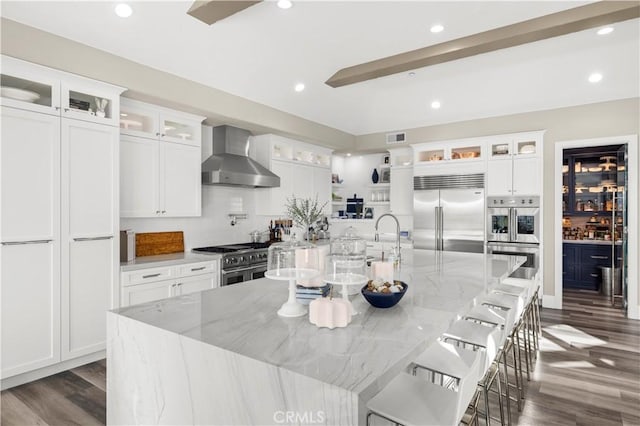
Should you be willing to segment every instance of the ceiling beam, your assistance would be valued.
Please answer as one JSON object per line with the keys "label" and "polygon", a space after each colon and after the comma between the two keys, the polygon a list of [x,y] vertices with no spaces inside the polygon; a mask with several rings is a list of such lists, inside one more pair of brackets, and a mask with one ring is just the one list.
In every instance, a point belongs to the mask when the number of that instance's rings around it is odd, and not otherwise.
{"label": "ceiling beam", "polygon": [[335,88],[442,63],[546,39],[640,17],[640,1],[601,1],[498,28],[415,50],[341,69],[324,83]]}
{"label": "ceiling beam", "polygon": [[261,2],[261,0],[257,1],[233,0],[195,0],[188,12],[186,13],[205,23],[211,25],[216,22],[224,19],[253,5]]}

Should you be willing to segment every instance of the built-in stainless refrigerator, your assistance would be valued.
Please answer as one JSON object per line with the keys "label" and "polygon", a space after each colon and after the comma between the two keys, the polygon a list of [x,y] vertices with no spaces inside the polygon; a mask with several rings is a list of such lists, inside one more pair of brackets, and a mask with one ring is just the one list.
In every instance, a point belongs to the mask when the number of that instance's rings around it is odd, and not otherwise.
{"label": "built-in stainless refrigerator", "polygon": [[482,253],[484,249],[484,218],[485,210],[484,187],[484,174],[457,175],[414,176],[414,228],[413,232],[414,248],[444,251],[457,251]]}

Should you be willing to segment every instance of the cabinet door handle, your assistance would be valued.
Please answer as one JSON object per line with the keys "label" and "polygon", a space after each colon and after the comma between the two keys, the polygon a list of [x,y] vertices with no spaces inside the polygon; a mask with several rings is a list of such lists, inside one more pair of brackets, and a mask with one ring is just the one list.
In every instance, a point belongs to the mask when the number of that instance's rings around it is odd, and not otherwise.
{"label": "cabinet door handle", "polygon": [[161,213],[164,214],[166,213],[166,210],[162,210]]}
{"label": "cabinet door handle", "polygon": [[74,241],[80,242],[81,241],[91,241],[104,240],[108,240],[113,238],[113,236],[101,236],[99,237],[80,237],[74,238]]}
{"label": "cabinet door handle", "polygon": [[142,277],[143,279],[157,277],[161,275],[161,273],[154,273],[156,274],[143,275]]}
{"label": "cabinet door handle", "polygon": [[167,136],[163,133],[159,136],[163,137]]}
{"label": "cabinet door handle", "polygon": [[601,259],[605,260],[608,259],[608,256],[594,255],[589,256],[593,259]]}
{"label": "cabinet door handle", "polygon": [[156,212],[156,214],[160,214],[160,210],[156,210],[155,214]]}
{"label": "cabinet door handle", "polygon": [[68,108],[64,108],[64,112],[68,112],[71,110]]}
{"label": "cabinet door handle", "polygon": [[596,278],[600,277],[599,276],[598,274],[591,273],[590,276]]}
{"label": "cabinet door handle", "polygon": [[51,239],[46,239],[42,240],[36,240],[24,241],[6,242],[2,242],[2,245],[8,245],[6,246],[15,245],[38,244],[41,244],[48,243],[54,240]]}
{"label": "cabinet door handle", "polygon": [[203,270],[207,267],[205,266],[201,266],[203,267],[193,268],[192,267],[191,271],[198,271]]}
{"label": "cabinet door handle", "polygon": [[179,287],[183,285],[183,283],[177,283],[177,287],[178,285]]}
{"label": "cabinet door handle", "polygon": [[54,107],[56,111],[59,111],[61,108],[58,106],[56,106]]}
{"label": "cabinet door handle", "polygon": [[157,131],[155,135],[158,137],[160,136],[160,133],[158,132]]}

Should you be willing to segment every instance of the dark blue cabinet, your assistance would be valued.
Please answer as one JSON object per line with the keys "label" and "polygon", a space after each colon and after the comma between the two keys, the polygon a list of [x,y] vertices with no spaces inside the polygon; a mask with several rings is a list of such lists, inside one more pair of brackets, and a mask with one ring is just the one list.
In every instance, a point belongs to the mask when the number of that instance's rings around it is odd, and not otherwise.
{"label": "dark blue cabinet", "polygon": [[[612,263],[612,254],[611,245],[570,243],[563,243],[563,287],[577,289],[600,290],[602,278],[602,271],[601,267],[611,267]],[[616,247],[616,252],[619,253],[619,247]]]}

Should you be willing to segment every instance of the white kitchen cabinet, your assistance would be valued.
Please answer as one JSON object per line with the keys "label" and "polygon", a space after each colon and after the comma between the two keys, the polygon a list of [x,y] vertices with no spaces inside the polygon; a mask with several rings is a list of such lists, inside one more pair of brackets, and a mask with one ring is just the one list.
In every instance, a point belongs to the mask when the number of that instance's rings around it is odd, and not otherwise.
{"label": "white kitchen cabinet", "polygon": [[68,260],[62,267],[62,360],[92,353],[105,348],[106,336],[105,312],[118,306],[113,299],[114,285],[119,264],[115,242],[119,223],[118,206],[118,161],[119,133],[116,127],[84,121],[62,118],[62,208],[69,216],[62,222],[62,257]]}
{"label": "white kitchen cabinet", "polygon": [[[56,372],[56,363],[89,354],[96,354],[105,348],[105,312],[112,307],[117,288],[118,248],[113,241],[118,229],[118,129],[115,125],[119,110],[119,95],[125,89],[3,56],[2,84],[5,95],[7,86],[35,92],[38,96],[30,101],[3,100],[2,117],[2,141],[0,152],[2,163],[2,334],[2,378],[17,383]],[[93,115],[82,108],[95,108],[97,103],[105,107],[105,115]],[[20,81],[31,81],[29,85],[16,86]],[[34,375],[33,370],[46,367]]]}
{"label": "white kitchen cabinet", "polygon": [[486,144],[483,139],[475,138],[447,141],[443,142],[423,143],[413,145],[414,151],[414,163],[423,165],[430,164],[434,165],[447,163],[459,165],[464,163],[481,161],[485,159],[485,152]]}
{"label": "white kitchen cabinet", "polygon": [[121,307],[129,306],[167,298],[173,296],[173,292],[175,281],[157,281],[146,284],[127,287],[123,287],[121,295]]}
{"label": "white kitchen cabinet", "polygon": [[487,196],[515,196],[538,195],[542,193],[541,157],[542,151],[542,132],[528,132],[514,135],[496,136],[489,144],[490,157],[487,163]]}
{"label": "white kitchen cabinet", "polygon": [[166,141],[199,147],[201,146],[201,123],[205,118],[134,100],[123,98],[121,102],[120,127],[122,134]]}
{"label": "white kitchen cabinet", "polygon": [[118,226],[118,209],[117,198],[119,189],[118,170],[118,130],[114,127],[76,120],[62,119],[62,210],[68,213],[68,221],[63,222],[63,236],[65,231],[64,226],[68,225],[69,238],[80,237],[90,237],[115,236]]}
{"label": "white kitchen cabinet", "polygon": [[159,181],[160,177],[159,166],[159,143],[155,140],[146,139],[137,137],[121,136],[120,141],[120,213],[121,217],[153,217],[159,214]]}
{"label": "white kitchen cabinet", "polygon": [[163,217],[201,216],[201,154],[199,148],[168,142],[163,142],[160,147],[160,165],[159,169],[160,177],[160,209]]}
{"label": "white kitchen cabinet", "polygon": [[413,170],[412,166],[392,166],[391,169],[390,192],[390,207],[391,213],[398,215],[409,215],[413,214]]}
{"label": "white kitchen cabinet", "polygon": [[58,117],[6,107],[2,107],[2,141],[0,145],[1,171],[1,202],[2,208],[1,223],[2,241],[20,241],[46,239],[57,239],[59,235],[60,206],[59,193],[60,167],[60,121]]}
{"label": "white kitchen cabinet", "polygon": [[92,353],[104,349],[106,341],[106,311],[117,307],[117,302],[114,298],[113,286],[116,281],[117,265],[114,246],[115,242],[113,236],[95,239],[76,239],[69,242],[69,262],[68,277],[64,280],[62,304],[62,343],[62,359],[68,359]]}
{"label": "white kitchen cabinet", "polygon": [[170,266],[165,266],[122,272],[121,277],[122,290],[121,295],[121,307],[149,302],[169,297],[187,294],[212,288],[219,287],[219,260],[198,262]]}
{"label": "white kitchen cabinet", "polygon": [[187,145],[123,135],[120,139],[120,217],[184,217],[201,215],[201,154],[199,148]]}
{"label": "white kitchen cabinet", "polygon": [[204,275],[194,276],[181,278],[176,284],[174,291],[174,295],[184,295],[217,287],[216,286],[216,275],[212,274],[206,274]]}
{"label": "white kitchen cabinet", "polygon": [[258,203],[261,207],[260,214],[270,216],[285,215],[285,201],[291,197],[315,199],[317,195],[320,206],[327,202],[325,209],[326,214],[331,214],[331,150],[317,146],[275,135],[268,134],[253,137],[250,153],[256,160],[267,167],[280,178],[280,187],[263,189],[258,191]]}
{"label": "white kitchen cabinet", "polygon": [[123,99],[120,123],[121,142],[120,173],[120,217],[189,217],[201,215],[201,123],[204,118],[145,103]]}
{"label": "white kitchen cabinet", "polygon": [[2,107],[0,157],[1,236],[2,240],[0,269],[2,285],[0,291],[1,308],[2,362],[2,377],[8,377],[60,362],[60,137],[60,118],[52,115],[7,107]]}
{"label": "white kitchen cabinet", "polygon": [[27,243],[11,245],[3,243],[0,254],[2,259],[1,278],[2,285],[0,290],[1,308],[0,314],[2,339],[1,352],[2,378],[10,377],[54,364],[60,361],[60,262],[58,241],[37,243]]}

